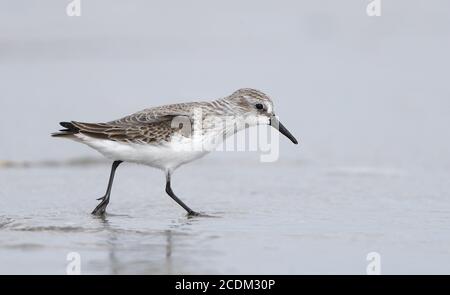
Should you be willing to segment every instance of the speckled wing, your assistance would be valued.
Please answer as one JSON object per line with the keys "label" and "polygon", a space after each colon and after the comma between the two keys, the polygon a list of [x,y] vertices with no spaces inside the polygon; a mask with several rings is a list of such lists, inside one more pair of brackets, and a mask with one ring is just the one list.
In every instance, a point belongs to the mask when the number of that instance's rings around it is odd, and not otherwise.
{"label": "speckled wing", "polygon": [[183,118],[182,123],[187,121],[192,125],[192,116],[189,104],[179,104],[175,105],[170,105],[156,108],[152,108],[141,111],[117,120],[105,123],[87,123],[72,121],[71,124],[81,133],[91,137],[116,141],[148,144],[151,143],[160,143],[170,140],[171,136],[180,131],[183,126],[180,124],[172,124],[173,119],[177,117]]}

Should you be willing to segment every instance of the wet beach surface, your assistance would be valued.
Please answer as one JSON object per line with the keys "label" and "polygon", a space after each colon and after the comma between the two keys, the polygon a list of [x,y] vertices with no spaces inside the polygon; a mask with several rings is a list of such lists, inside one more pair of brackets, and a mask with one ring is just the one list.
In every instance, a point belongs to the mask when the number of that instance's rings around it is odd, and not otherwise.
{"label": "wet beach surface", "polygon": [[38,273],[65,274],[67,265],[66,257],[69,252],[78,252],[81,256],[81,271],[85,274],[286,274],[343,273],[366,274],[366,255],[374,250],[382,255],[382,273],[448,273],[450,252],[450,207],[446,197],[449,191],[448,182],[438,170],[435,174],[425,173],[419,169],[401,170],[372,167],[322,167],[316,163],[296,160],[260,164],[255,157],[228,162],[224,159],[205,159],[177,171],[173,184],[175,192],[191,207],[210,216],[189,218],[164,192],[164,177],[162,172],[142,166],[124,165],[118,172],[108,213],[103,219],[89,214],[97,203],[95,199],[104,193],[110,166],[101,164],[84,167],[27,168],[0,169],[0,273]]}
{"label": "wet beach surface", "polygon": [[[0,11],[0,274],[66,274],[67,254],[75,251],[81,255],[81,274],[365,274],[370,251],[380,253],[382,274],[450,274],[450,136],[450,88],[449,83],[450,53],[450,1],[384,0],[381,17],[367,17],[365,1],[259,1],[183,1],[171,2],[100,0],[84,1],[81,17],[67,17],[65,0],[39,1],[14,0]],[[296,147],[282,137],[278,162],[262,163],[254,153],[216,153],[175,171],[172,189],[187,205],[212,217],[189,217],[164,191],[164,173],[146,167],[124,164],[118,169],[107,216],[99,218],[90,215],[106,188],[110,167],[97,153],[79,144],[50,137],[62,121],[106,122],[148,107],[180,102],[215,99],[229,94],[241,87],[256,87],[272,96],[281,121],[301,142]]]}

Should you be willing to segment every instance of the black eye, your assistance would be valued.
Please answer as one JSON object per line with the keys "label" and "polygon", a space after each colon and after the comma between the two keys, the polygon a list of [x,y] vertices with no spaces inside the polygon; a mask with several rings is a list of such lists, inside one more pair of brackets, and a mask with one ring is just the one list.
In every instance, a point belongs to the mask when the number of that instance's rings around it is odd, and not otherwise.
{"label": "black eye", "polygon": [[264,108],[263,104],[256,104],[255,106],[258,110],[262,110]]}

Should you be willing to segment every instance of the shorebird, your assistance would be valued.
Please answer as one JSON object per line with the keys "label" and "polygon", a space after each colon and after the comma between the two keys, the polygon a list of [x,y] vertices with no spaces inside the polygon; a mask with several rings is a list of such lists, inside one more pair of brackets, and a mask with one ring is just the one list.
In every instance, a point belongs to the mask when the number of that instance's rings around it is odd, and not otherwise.
{"label": "shorebird", "polygon": [[[280,123],[274,112],[273,103],[270,97],[262,92],[254,89],[244,88],[236,91],[228,96],[210,101],[173,104],[150,108],[132,114],[117,120],[104,123],[86,123],[75,121],[59,123],[64,129],[52,134],[53,137],[59,137],[71,139],[89,146],[113,161],[105,195],[97,199],[101,201],[91,213],[95,215],[103,215],[110,201],[111,191],[116,170],[121,163],[126,162],[142,164],[163,170],[166,177],[166,193],[191,215],[199,215],[176,196],[171,187],[171,176],[175,169],[182,165],[204,156],[218,145],[225,138],[247,127],[261,124],[270,125],[278,130],[295,144],[298,143],[294,136]],[[231,118],[232,124],[216,124],[224,118]]]}

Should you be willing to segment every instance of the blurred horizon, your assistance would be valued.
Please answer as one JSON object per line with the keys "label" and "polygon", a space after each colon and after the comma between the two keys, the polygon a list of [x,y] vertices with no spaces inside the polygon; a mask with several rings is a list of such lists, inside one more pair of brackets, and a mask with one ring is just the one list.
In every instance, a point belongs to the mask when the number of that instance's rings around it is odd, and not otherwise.
{"label": "blurred horizon", "polygon": [[368,17],[365,8],[370,1],[349,0],[345,1],[256,1],[213,3],[206,1],[81,1],[82,13],[79,17],[66,16],[66,7],[71,1],[51,1],[39,2],[1,0],[2,8],[0,12],[0,78],[3,82],[1,90],[0,159],[12,161],[60,160],[97,155],[76,143],[51,139],[48,135],[59,128],[58,122],[68,120],[95,122],[109,121],[148,107],[186,101],[212,99],[225,96],[242,87],[260,88],[274,98],[277,114],[302,142],[298,149],[282,139],[280,157],[309,160],[333,164],[404,166],[414,165],[448,169],[450,165],[450,140],[445,136],[449,122],[450,90],[448,83],[450,40],[449,1],[382,1],[382,16]]}

